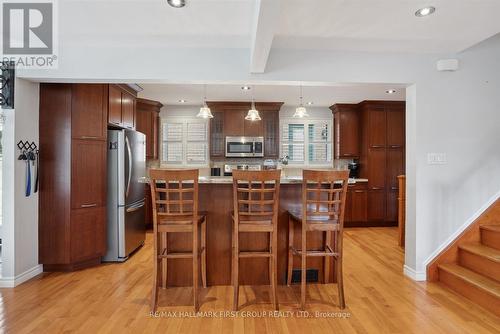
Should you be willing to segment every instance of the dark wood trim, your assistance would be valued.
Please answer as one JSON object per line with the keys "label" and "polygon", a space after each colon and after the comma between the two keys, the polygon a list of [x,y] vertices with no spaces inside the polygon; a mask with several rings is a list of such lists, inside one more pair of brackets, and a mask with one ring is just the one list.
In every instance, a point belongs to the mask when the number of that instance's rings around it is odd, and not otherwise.
{"label": "dark wood trim", "polygon": [[382,106],[380,107],[389,106],[400,106],[405,107],[406,101],[397,101],[379,100],[365,100],[357,104],[361,107],[364,107],[365,105]]}
{"label": "dark wood trim", "polygon": [[121,89],[129,93],[135,97],[136,99],[137,97],[137,91],[133,89],[129,86],[126,84],[114,84],[117,86]]}

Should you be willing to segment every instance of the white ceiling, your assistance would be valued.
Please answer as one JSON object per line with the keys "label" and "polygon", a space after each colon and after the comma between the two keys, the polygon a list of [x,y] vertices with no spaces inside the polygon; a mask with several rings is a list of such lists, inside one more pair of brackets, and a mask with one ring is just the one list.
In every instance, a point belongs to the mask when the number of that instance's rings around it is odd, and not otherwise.
{"label": "white ceiling", "polygon": [[[327,107],[337,103],[356,103],[366,100],[405,100],[405,85],[369,84],[354,84],[352,85],[312,86],[303,86],[303,97],[304,105],[311,100],[316,107]],[[240,85],[207,85],[207,101],[250,101],[253,96],[256,101],[275,102],[283,102],[287,105],[294,106],[299,104],[300,86],[282,85],[256,85],[249,91],[242,90]],[[138,96],[158,101],[166,105],[202,105],[204,86],[192,84],[140,84],[144,89]],[[390,89],[396,89],[396,93],[392,94],[385,93]],[[186,103],[179,103],[179,99],[185,99]]]}
{"label": "white ceiling", "polygon": [[[187,5],[183,8],[172,8],[163,0],[59,0],[59,44],[68,47],[72,45],[87,46],[90,53],[98,46],[117,48],[132,45],[138,48],[159,49],[194,48],[201,49],[236,48],[249,50],[250,73],[261,73],[265,71],[267,60],[273,49],[301,49],[380,52],[438,53],[454,54],[500,32],[500,0],[286,0],[186,0]],[[418,18],[414,15],[415,11],[427,5],[436,6],[436,12],[428,17]]]}

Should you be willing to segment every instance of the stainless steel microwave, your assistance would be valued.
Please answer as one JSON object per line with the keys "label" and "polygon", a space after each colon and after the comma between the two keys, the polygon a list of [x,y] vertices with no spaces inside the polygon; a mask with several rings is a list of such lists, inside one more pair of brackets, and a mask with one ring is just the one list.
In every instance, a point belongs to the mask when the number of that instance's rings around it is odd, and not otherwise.
{"label": "stainless steel microwave", "polygon": [[264,157],[264,141],[263,137],[235,137],[228,136],[226,139],[226,144],[225,157]]}

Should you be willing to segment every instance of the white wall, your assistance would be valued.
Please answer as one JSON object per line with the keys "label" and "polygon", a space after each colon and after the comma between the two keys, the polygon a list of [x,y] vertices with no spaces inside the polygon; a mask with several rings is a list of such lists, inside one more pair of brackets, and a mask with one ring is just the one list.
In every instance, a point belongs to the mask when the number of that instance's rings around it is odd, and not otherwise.
{"label": "white wall", "polygon": [[[186,49],[176,50],[158,47],[153,49],[128,47],[115,49],[104,46],[99,50],[87,51],[85,46],[60,46],[60,69],[52,72],[34,71],[25,73],[27,77],[57,80],[84,80],[155,82],[225,82],[250,84],[262,82],[271,83],[313,83],[317,85],[324,83],[402,83],[415,84],[406,92],[409,100],[407,130],[410,136],[407,149],[408,185],[407,240],[415,239],[415,245],[409,240],[406,255],[406,264],[411,275],[422,278],[427,259],[437,250],[480,210],[484,204],[496,197],[500,189],[500,151],[496,148],[500,138],[499,124],[500,58],[500,35],[488,40],[458,55],[363,53],[331,51],[272,49],[265,74],[249,74],[247,53],[245,49],[208,50]],[[462,62],[458,72],[437,72],[435,66],[437,59],[456,56]],[[445,152],[448,157],[448,165],[431,166],[426,164],[426,155],[430,152]],[[137,59],[141,59],[141,66],[137,66]]]}
{"label": "white wall", "polygon": [[17,160],[19,152],[16,145],[20,140],[38,143],[39,133],[38,123],[39,97],[39,84],[21,79],[16,79],[14,101],[16,110],[6,110],[6,119],[4,137],[5,149],[3,174],[4,178],[3,189],[4,212],[3,227],[3,252],[2,277],[0,281],[0,286],[15,286],[41,272],[42,267],[38,265],[38,194],[33,194],[29,197],[25,197],[25,162]]}

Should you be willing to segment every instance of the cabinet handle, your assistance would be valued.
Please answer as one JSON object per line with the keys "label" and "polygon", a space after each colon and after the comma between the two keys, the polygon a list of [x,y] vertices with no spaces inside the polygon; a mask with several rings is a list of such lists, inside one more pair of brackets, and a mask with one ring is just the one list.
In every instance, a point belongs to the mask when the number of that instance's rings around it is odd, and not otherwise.
{"label": "cabinet handle", "polygon": [[399,145],[390,145],[390,148],[400,148],[403,146]]}
{"label": "cabinet handle", "polygon": [[353,154],[349,153],[344,153],[341,155],[346,156],[353,156]]}
{"label": "cabinet handle", "polygon": [[358,193],[362,193],[366,191],[361,190],[356,190],[353,192]]}
{"label": "cabinet handle", "polygon": [[95,203],[91,204],[83,204],[82,203],[81,208],[88,208],[97,207],[97,204]]}
{"label": "cabinet handle", "polygon": [[377,187],[371,187],[371,190],[380,190],[383,188]]}
{"label": "cabinet handle", "polygon": [[97,139],[100,137],[96,136],[82,136],[79,138],[84,139]]}
{"label": "cabinet handle", "polygon": [[381,145],[371,145],[372,148],[382,148],[385,146]]}
{"label": "cabinet handle", "polygon": [[396,187],[391,187],[391,190],[398,190],[398,188]]}

